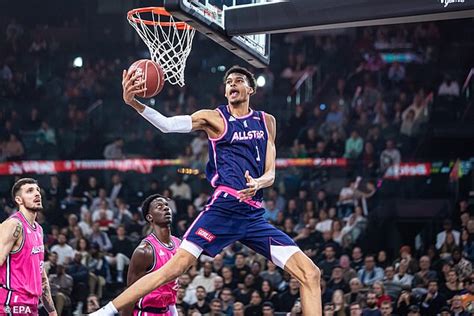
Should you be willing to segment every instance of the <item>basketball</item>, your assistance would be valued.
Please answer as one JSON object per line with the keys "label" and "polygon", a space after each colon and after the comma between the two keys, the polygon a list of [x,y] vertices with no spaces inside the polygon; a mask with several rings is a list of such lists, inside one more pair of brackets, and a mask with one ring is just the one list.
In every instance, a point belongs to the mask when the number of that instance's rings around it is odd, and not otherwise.
{"label": "basketball", "polygon": [[158,94],[163,88],[165,80],[163,70],[159,64],[151,60],[146,59],[142,59],[134,62],[129,68],[129,72],[137,72],[141,73],[141,78],[145,83],[146,91],[136,96],[140,97],[145,98],[150,98]]}

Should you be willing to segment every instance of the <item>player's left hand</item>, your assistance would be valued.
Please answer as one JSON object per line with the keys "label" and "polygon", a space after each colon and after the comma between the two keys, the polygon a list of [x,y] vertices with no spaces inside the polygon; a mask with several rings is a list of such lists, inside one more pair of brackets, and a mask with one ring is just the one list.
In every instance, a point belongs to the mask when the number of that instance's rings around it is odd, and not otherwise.
{"label": "player's left hand", "polygon": [[49,312],[48,315],[49,316],[58,316],[57,311],[51,311],[53,312]]}
{"label": "player's left hand", "polygon": [[239,198],[239,202],[241,202],[249,199],[253,197],[257,192],[260,188],[259,182],[255,179],[251,177],[248,170],[245,173],[245,178],[247,182],[246,184],[248,188],[238,191]]}

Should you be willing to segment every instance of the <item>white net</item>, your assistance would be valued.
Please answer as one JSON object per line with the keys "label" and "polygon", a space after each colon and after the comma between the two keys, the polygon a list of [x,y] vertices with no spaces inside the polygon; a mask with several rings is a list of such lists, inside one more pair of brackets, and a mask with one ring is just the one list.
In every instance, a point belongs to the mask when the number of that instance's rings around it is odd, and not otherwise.
{"label": "white net", "polygon": [[128,20],[148,47],[152,60],[158,63],[162,67],[166,80],[170,83],[175,85],[184,86],[184,74],[187,58],[191,50],[195,30],[183,22],[177,21],[162,8],[147,8],[142,11],[142,9],[132,10],[128,15]]}

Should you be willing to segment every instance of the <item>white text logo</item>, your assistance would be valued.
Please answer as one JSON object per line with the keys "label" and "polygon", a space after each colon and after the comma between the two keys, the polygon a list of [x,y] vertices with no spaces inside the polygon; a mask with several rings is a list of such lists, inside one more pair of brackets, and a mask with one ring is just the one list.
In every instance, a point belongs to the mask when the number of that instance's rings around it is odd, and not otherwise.
{"label": "white text logo", "polygon": [[440,0],[441,4],[443,4],[445,8],[450,4],[453,3],[463,3],[466,1],[464,0]]}

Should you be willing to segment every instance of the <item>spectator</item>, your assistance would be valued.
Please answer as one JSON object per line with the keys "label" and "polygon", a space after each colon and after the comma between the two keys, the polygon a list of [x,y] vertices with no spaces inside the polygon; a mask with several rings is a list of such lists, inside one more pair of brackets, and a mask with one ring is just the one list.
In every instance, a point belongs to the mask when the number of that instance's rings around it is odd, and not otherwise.
{"label": "spectator", "polygon": [[446,299],[438,291],[438,282],[435,280],[430,280],[428,284],[428,290],[427,294],[423,295],[421,299],[422,302],[421,307],[421,315],[435,315],[439,313],[442,307],[447,304]]}
{"label": "spectator", "polygon": [[251,293],[251,297],[249,305],[246,306],[244,310],[244,315],[247,316],[258,316],[262,315],[262,297],[260,292],[256,290],[255,290]]}
{"label": "spectator", "polygon": [[245,257],[243,253],[237,253],[235,256],[235,261],[234,266],[232,269],[232,273],[234,277],[238,282],[239,283],[243,283],[244,280],[247,275],[251,272],[250,267],[246,264]]}
{"label": "spectator", "polygon": [[88,278],[89,274],[88,270],[86,266],[82,264],[82,256],[80,252],[76,251],[74,256],[74,260],[68,265],[66,269],[66,273],[72,277],[73,281],[72,297],[77,303],[76,314],[82,314],[82,309],[88,295]]}
{"label": "spectator", "polygon": [[393,266],[387,266],[385,269],[385,277],[383,281],[383,285],[387,294],[391,299],[393,301],[397,299],[401,291],[402,285],[398,282],[395,281],[395,271]]}
{"label": "spectator", "polygon": [[242,283],[234,290],[233,294],[235,298],[236,301],[240,301],[241,302],[245,305],[249,304],[249,303],[251,299],[251,294],[254,289],[253,288],[254,278],[252,274],[247,274],[244,279],[243,283]]}
{"label": "spectator", "polygon": [[72,247],[65,242],[67,242],[67,238],[65,234],[61,233],[60,233],[58,237],[58,244],[53,246],[50,251],[57,253],[58,257],[57,261],[58,265],[66,265],[70,263],[74,257],[74,251]]}
{"label": "spectator", "polygon": [[330,125],[339,127],[342,126],[344,119],[344,115],[339,106],[337,102],[332,102],[330,106],[330,112],[327,114],[326,119],[326,123]]}
{"label": "spectator", "polygon": [[43,121],[42,123],[41,121],[41,125],[37,132],[37,142],[41,145],[56,145],[57,140],[56,139],[56,134],[53,128],[51,128],[47,122]]}
{"label": "spectator", "polygon": [[124,152],[123,154],[124,140],[121,138],[117,138],[111,143],[107,145],[104,149],[103,154],[104,158],[109,160],[118,159],[124,159],[125,157]]}
{"label": "spectator", "polygon": [[352,303],[351,302],[350,309],[350,316],[361,316],[362,314],[362,309],[360,304],[356,302]]}
{"label": "spectator", "polygon": [[73,288],[73,278],[65,272],[65,268],[62,264],[58,264],[56,274],[51,274],[49,277],[49,282],[51,289],[51,295],[54,301],[56,309],[58,315],[62,315],[64,308],[71,306],[71,301],[70,296],[72,292]]}
{"label": "spectator", "polygon": [[376,294],[377,300],[377,305],[380,309],[382,303],[385,302],[390,302],[392,301],[390,296],[385,293],[385,290],[384,285],[382,281],[377,281],[372,285],[372,289],[375,294]]}
{"label": "spectator", "polygon": [[236,316],[244,316],[244,304],[242,302],[238,302],[238,301],[233,304],[233,315]]}
{"label": "spectator", "polygon": [[214,279],[214,290],[207,293],[207,300],[210,301],[213,299],[218,298],[220,297],[224,286],[223,279],[221,276],[217,275],[216,275]]}
{"label": "spectator", "polygon": [[128,197],[128,190],[127,188],[122,181],[121,176],[118,174],[114,174],[111,179],[112,185],[109,191],[110,192],[109,199],[112,204],[111,203],[112,207],[115,203],[117,198],[127,199]]}
{"label": "spectator", "polygon": [[346,284],[349,284],[350,280],[357,277],[357,272],[353,269],[351,268],[350,263],[351,265],[350,259],[348,255],[342,254],[339,260],[339,265],[342,269],[343,277]]}
{"label": "spectator", "polygon": [[[338,265],[338,261],[336,258],[336,253],[334,247],[331,245],[327,245],[324,249],[324,259],[318,262],[317,266],[321,269],[323,277],[328,280],[330,279],[333,269],[334,268]],[[340,274],[339,282],[343,281],[342,280],[342,270]],[[328,288],[329,286],[332,290],[332,287],[328,285]]]}
{"label": "spectator", "polygon": [[199,157],[203,151],[207,151],[207,149],[208,141],[206,133],[202,131],[198,133],[198,136],[193,139],[191,143],[192,152],[195,159]]}
{"label": "spectator", "polygon": [[261,272],[260,275],[263,279],[271,283],[271,287],[275,288],[281,283],[282,279],[282,277],[275,264],[271,261],[267,261],[267,269]]}
{"label": "spectator", "polygon": [[182,288],[185,290],[185,294],[183,300],[185,302],[191,306],[193,304],[197,302],[196,289],[191,283],[191,278],[189,274],[190,273],[185,273],[179,277],[179,282],[180,288]]}
{"label": "spectator", "polygon": [[363,150],[363,141],[359,134],[355,129],[351,133],[351,137],[346,140],[345,147],[344,157],[350,159],[354,159],[352,160],[358,159],[361,154]]}
{"label": "spectator", "polygon": [[274,313],[275,309],[274,308],[274,304],[271,304],[273,303],[266,301],[268,302],[264,302],[262,306],[262,316],[272,316],[276,315]]}
{"label": "spectator", "polygon": [[358,276],[362,283],[367,286],[371,286],[377,281],[382,281],[384,276],[384,274],[383,270],[375,265],[375,256],[373,255],[367,255],[364,260],[364,264],[363,268],[358,271]]}
{"label": "spectator", "polygon": [[454,266],[454,268],[456,272],[460,279],[465,279],[467,278],[474,272],[472,262],[471,262],[463,257],[460,249],[458,248],[454,248],[452,254],[452,259]]}
{"label": "spectator", "polygon": [[182,175],[178,174],[176,177],[175,182],[171,184],[169,188],[172,192],[172,196],[176,199],[180,199],[184,200],[191,201],[192,196],[192,192],[190,186],[183,181],[183,179]]}
{"label": "spectator", "polygon": [[186,314],[187,316],[190,305],[183,300],[185,296],[185,289],[181,287],[180,286],[177,290],[176,299],[176,307],[178,308],[182,308],[185,316]]}
{"label": "spectator", "polygon": [[444,96],[459,97],[460,93],[460,88],[458,83],[449,75],[445,75],[444,79],[443,80],[438,89],[438,95],[440,96]]}
{"label": "spectator", "polygon": [[44,262],[44,271],[45,271],[47,275],[56,274],[57,267],[58,261],[58,256],[57,252],[51,251],[50,251],[46,262]]}
{"label": "spectator", "polygon": [[92,233],[90,236],[89,240],[91,244],[96,244],[99,248],[101,251],[108,252],[112,249],[112,244],[107,234],[100,229],[100,224],[96,221],[93,225],[92,229]]}
{"label": "spectator", "polygon": [[275,201],[273,200],[266,200],[265,203],[265,208],[264,219],[272,223],[275,223],[277,219],[277,217],[278,213],[282,210],[277,209],[276,206]]}
{"label": "spectator", "polygon": [[8,141],[4,143],[3,150],[3,156],[5,156],[7,160],[11,161],[15,161],[20,160],[22,159],[25,152],[23,145],[15,134],[10,134],[9,137]]}
{"label": "spectator", "polygon": [[461,299],[464,309],[468,312],[472,314],[474,311],[474,274],[470,274],[472,275],[466,279],[464,283],[465,283],[466,292],[462,296],[461,294]]}
{"label": "spectator", "polygon": [[364,296],[362,292],[362,284],[358,278],[352,278],[349,283],[350,289],[348,293],[344,294],[344,300],[347,306],[348,305],[355,303],[362,303],[364,299]]}
{"label": "spectator", "polygon": [[367,294],[366,303],[366,308],[363,309],[362,316],[380,316],[382,315],[377,305],[377,298],[375,293],[371,291],[370,290]]}
{"label": "spectator", "polygon": [[454,236],[454,241],[456,245],[459,245],[460,239],[460,232],[456,230],[453,229],[452,221],[449,219],[445,219],[443,222],[443,231],[437,234],[436,239],[436,247],[439,251],[443,245],[444,244],[448,234],[451,234],[453,238]]}
{"label": "spectator", "polygon": [[224,266],[222,269],[222,276],[224,280],[224,287],[226,287],[232,289],[236,288],[238,283],[236,279],[235,277],[234,279],[233,269],[227,266]]}
{"label": "spectator", "polygon": [[431,261],[429,257],[427,256],[422,256],[419,260],[419,265],[420,271],[415,274],[414,279],[412,285],[414,286],[417,284],[421,284],[424,286],[422,287],[427,287],[429,283],[429,281],[435,279],[437,276],[436,272],[430,269],[431,265]]}
{"label": "spectator", "polygon": [[459,295],[455,295],[457,296],[452,297],[451,304],[451,308],[452,314],[450,315],[457,316],[467,316],[472,315],[472,314],[465,310],[465,309],[462,303],[461,297]]}
{"label": "spectator", "polygon": [[339,132],[334,130],[331,134],[331,139],[330,139],[326,148],[329,157],[338,158],[342,157],[344,153],[345,148],[345,144]]}
{"label": "spectator", "polygon": [[406,71],[404,66],[397,62],[393,62],[388,71],[388,79],[392,82],[394,83],[398,83],[404,80]]}
{"label": "spectator", "polygon": [[199,273],[193,280],[191,284],[197,289],[200,287],[204,287],[207,293],[212,292],[215,290],[214,283],[217,276],[216,273],[212,272],[213,267],[211,262],[204,262],[203,267]]}
{"label": "spectator", "polygon": [[359,247],[357,246],[353,248],[352,253],[352,261],[350,265],[355,271],[359,271],[363,267],[364,263],[364,257],[362,251],[363,250]]}
{"label": "spectator", "polygon": [[386,145],[386,149],[382,151],[381,155],[380,156],[380,167],[382,172],[385,172],[388,168],[393,167],[399,166],[401,161],[401,156],[400,152],[396,147],[395,149],[395,144],[393,140],[387,140]]}
{"label": "spectator", "polygon": [[197,287],[196,288],[196,303],[192,304],[189,309],[195,309],[200,312],[198,313],[204,314],[208,314],[211,310],[211,309],[209,305],[206,301],[206,291],[204,287],[200,286],[199,286]]}
{"label": "spectator", "polygon": [[299,290],[299,284],[297,280],[293,278],[291,278],[289,284],[288,290],[280,294],[279,299],[279,305],[277,308],[278,311],[286,312],[290,312],[296,301],[300,297]]}

